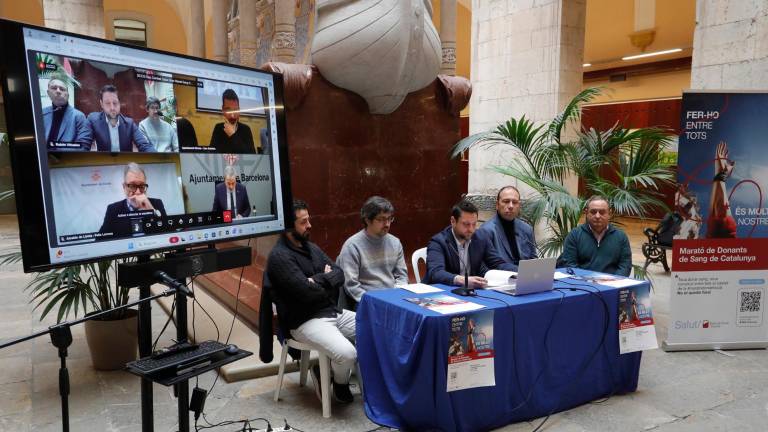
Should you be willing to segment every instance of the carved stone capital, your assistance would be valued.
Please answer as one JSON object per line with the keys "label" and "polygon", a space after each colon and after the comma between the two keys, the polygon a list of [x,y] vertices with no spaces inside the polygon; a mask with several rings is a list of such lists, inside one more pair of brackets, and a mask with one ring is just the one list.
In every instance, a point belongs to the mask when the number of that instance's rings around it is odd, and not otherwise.
{"label": "carved stone capital", "polygon": [[444,65],[447,64],[456,64],[456,51],[455,47],[443,47],[442,50],[442,62]]}
{"label": "carved stone capital", "polygon": [[274,35],[273,43],[273,47],[278,50],[285,49],[291,49],[295,50],[296,46],[295,32],[283,31],[276,31]]}

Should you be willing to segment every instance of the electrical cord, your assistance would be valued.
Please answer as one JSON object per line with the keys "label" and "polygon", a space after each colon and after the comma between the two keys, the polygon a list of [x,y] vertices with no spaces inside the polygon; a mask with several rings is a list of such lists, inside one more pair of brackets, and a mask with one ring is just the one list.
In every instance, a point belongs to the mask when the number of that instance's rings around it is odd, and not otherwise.
{"label": "electrical cord", "polygon": [[176,305],[176,299],[174,296],[174,299],[172,303],[172,307],[169,315],[167,319],[160,332],[154,341],[152,345],[151,352],[155,352],[156,346],[159,340],[162,336],[173,318]]}
{"label": "electrical cord", "polygon": [[565,297],[565,293],[558,291],[561,295],[557,305],[551,316],[545,332],[544,341],[544,355],[545,359],[544,363],[545,367],[540,370],[529,390],[527,395],[523,395],[522,390],[522,386],[519,379],[518,365],[516,353],[515,332],[516,334],[516,318],[511,306],[513,305],[502,300],[490,297],[477,295],[480,297],[499,301],[510,307],[510,311],[512,319],[512,348],[513,352],[512,355],[514,366],[513,370],[515,377],[516,385],[519,395],[524,400],[516,406],[512,408],[511,413],[517,410],[528,404],[532,396],[533,392],[542,376],[544,372],[548,369],[547,365],[549,364],[550,358],[547,347],[549,336],[554,320]]}
{"label": "electrical cord", "polygon": [[[593,286],[585,284],[574,284],[561,280],[557,281],[570,286],[567,288],[554,288],[554,290],[562,293],[564,298],[566,293],[562,290],[582,291],[598,298],[602,304],[604,311],[604,325],[603,332],[598,345],[588,358],[586,362],[582,365],[574,379],[566,386],[566,390],[578,382],[594,359],[594,358],[601,349],[604,351],[606,337],[610,321],[609,309],[607,303],[601,294],[599,290],[586,289],[580,287],[594,288]],[[532,432],[538,432],[548,420],[553,413],[557,411],[561,400],[563,392],[559,392],[560,395],[557,402],[544,419]],[[614,376],[610,371],[611,377]]]}
{"label": "electrical cord", "polygon": [[[240,292],[242,287],[242,283],[245,267],[246,266],[241,267],[241,271],[238,282],[238,285],[235,297],[236,297],[235,304],[234,312],[228,333],[226,339],[225,344],[229,344],[235,321],[237,319],[240,300]],[[217,373],[212,384],[207,393],[209,396],[212,395],[212,392],[219,379],[219,374]],[[203,412],[203,419],[208,425],[212,425],[207,419]],[[217,330],[217,340],[220,336],[218,326],[214,323],[214,325]],[[250,246],[252,238],[248,238],[247,246]],[[210,317],[210,316],[206,310],[206,314]],[[213,318],[210,320],[214,321]]]}

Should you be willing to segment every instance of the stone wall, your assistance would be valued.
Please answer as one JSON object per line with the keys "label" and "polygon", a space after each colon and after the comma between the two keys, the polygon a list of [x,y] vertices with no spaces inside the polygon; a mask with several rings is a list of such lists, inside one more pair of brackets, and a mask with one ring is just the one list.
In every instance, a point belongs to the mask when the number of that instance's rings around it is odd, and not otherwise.
{"label": "stone wall", "polygon": [[760,90],[768,90],[768,2],[761,0],[697,0],[697,23],[694,34],[694,46],[692,62],[691,89]]}

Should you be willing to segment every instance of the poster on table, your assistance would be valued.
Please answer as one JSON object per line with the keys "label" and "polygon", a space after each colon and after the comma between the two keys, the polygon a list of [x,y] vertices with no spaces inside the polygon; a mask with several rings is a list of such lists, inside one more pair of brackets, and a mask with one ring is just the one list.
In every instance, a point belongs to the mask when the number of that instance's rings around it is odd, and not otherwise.
{"label": "poster on table", "polygon": [[466,314],[452,316],[450,322],[450,338],[448,351],[447,392],[479,387],[495,386],[493,335],[493,320],[494,314],[492,310],[485,310]]}
{"label": "poster on table", "polygon": [[768,347],[768,326],[764,318],[768,277],[768,197],[764,194],[768,187],[768,93],[706,92],[686,92],[683,96],[681,113],[682,129],[679,141],[677,189],[675,195],[675,209],[684,219],[674,238],[669,331],[663,348],[669,350],[748,348]]}
{"label": "poster on table", "polygon": [[624,354],[639,351],[658,348],[654,321],[652,311],[650,295],[650,284],[635,284],[631,286],[619,289],[618,319],[619,323],[619,342],[620,354]]}

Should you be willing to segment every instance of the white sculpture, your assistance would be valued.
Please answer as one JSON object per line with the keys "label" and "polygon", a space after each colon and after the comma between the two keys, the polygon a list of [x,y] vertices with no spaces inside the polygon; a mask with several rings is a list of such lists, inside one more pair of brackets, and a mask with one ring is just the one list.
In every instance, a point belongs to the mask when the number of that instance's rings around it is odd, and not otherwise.
{"label": "white sculpture", "polygon": [[388,114],[396,110],[408,93],[424,88],[434,80],[439,72],[441,61],[441,42],[431,19],[432,13],[430,0],[317,0],[317,27],[312,46],[312,59],[322,75],[333,84],[361,95],[367,101],[371,114]]}

